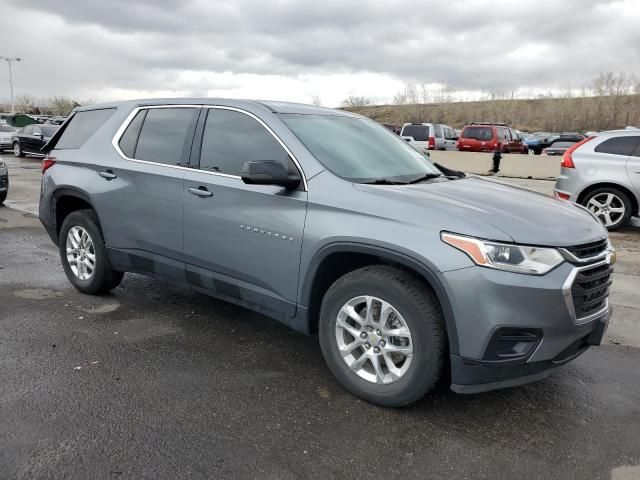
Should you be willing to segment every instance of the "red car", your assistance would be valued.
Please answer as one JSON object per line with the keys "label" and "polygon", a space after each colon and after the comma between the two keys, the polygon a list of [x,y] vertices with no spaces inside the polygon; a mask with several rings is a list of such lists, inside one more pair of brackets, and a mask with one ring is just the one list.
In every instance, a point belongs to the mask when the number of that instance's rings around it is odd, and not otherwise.
{"label": "red car", "polygon": [[516,131],[505,124],[493,123],[473,123],[464,127],[458,141],[458,151],[486,152],[492,152],[499,151],[503,153],[527,153],[528,149],[521,136]]}

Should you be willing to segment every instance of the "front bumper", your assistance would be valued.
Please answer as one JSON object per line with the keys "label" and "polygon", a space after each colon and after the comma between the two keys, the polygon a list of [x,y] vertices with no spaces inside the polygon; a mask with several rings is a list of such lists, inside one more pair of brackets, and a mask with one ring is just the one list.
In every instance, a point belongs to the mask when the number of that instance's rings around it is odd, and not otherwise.
{"label": "front bumper", "polygon": [[[611,311],[608,305],[588,318],[576,319],[571,300],[571,281],[581,267],[566,262],[544,276],[523,275],[475,266],[444,273],[445,284],[452,306],[456,325],[459,350],[451,354],[452,390],[462,393],[474,393],[523,384],[543,378],[555,368],[574,359],[593,345],[599,345],[606,330]],[[496,354],[504,344],[508,346],[506,355]]]}
{"label": "front bumper", "polygon": [[451,355],[451,369],[453,381],[450,388],[455,392],[462,394],[474,394],[503,388],[507,388],[526,384],[546,378],[557,368],[573,360],[582,354],[591,346],[600,345],[608,326],[611,310],[610,308],[606,313],[589,324],[590,329],[583,333],[582,337],[568,345],[556,358],[549,360],[509,365],[470,360],[456,355]]}

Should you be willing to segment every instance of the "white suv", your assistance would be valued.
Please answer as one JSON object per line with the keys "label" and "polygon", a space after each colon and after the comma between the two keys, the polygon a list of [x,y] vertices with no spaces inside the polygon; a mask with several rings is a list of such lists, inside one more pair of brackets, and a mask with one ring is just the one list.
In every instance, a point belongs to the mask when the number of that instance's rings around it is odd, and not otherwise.
{"label": "white suv", "polygon": [[458,136],[455,130],[447,125],[430,123],[404,123],[401,130],[400,136],[419,150],[456,150],[456,144]]}
{"label": "white suv", "polygon": [[604,132],[594,137],[590,137],[576,144],[565,152],[561,165],[561,174],[558,178],[554,189],[556,197],[573,201],[586,206],[610,230],[618,229],[627,223],[631,217],[640,215],[640,129],[627,129]]}

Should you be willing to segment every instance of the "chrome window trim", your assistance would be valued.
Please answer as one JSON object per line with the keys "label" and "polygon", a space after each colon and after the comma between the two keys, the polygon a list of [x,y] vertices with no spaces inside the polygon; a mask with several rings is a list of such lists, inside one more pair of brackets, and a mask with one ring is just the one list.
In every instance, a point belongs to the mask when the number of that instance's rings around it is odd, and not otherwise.
{"label": "chrome window trim", "polygon": [[[287,146],[266,123],[254,114],[236,107],[212,105],[204,105],[203,108],[208,109],[213,109],[234,111],[248,116],[252,118],[265,128],[282,147],[290,157],[298,170],[302,180],[303,181],[304,191],[308,191],[307,182],[304,172],[300,164],[289,148]],[[227,174],[220,174],[213,172],[202,172],[221,175],[225,175]],[[232,176],[238,178],[242,178],[238,176]],[[231,177],[232,175],[226,175]]]}
{"label": "chrome window trim", "polygon": [[133,109],[116,132],[112,140],[112,145],[118,154],[125,160],[140,163],[165,167],[190,171],[196,171],[205,174],[241,180],[240,176],[216,172],[213,172],[175,165],[171,165],[150,161],[131,158],[125,155],[122,151],[119,145],[119,141],[133,119],[140,110],[145,109],[174,108],[186,108],[232,110],[247,115],[255,120],[272,135],[288,154],[294,163],[300,174],[303,184],[305,193],[308,189],[307,182],[303,169],[297,159],[286,145],[264,121],[252,113],[236,107],[232,107],[215,105],[186,105],[182,104],[166,105],[156,105],[140,106]]}
{"label": "chrome window trim", "polygon": [[187,105],[177,104],[175,105],[158,105],[140,106],[133,109],[116,132],[112,140],[112,145],[118,154],[125,160],[133,162],[159,166],[176,169],[191,170],[190,168],[176,165],[172,165],[149,161],[131,158],[126,156],[119,146],[119,141],[133,119],[140,110],[145,109],[174,108],[195,108],[200,109],[203,105]]}
{"label": "chrome window trim", "polygon": [[571,290],[574,282],[577,276],[580,271],[604,265],[610,265],[610,259],[608,253],[606,259],[595,263],[578,267],[574,267],[569,274],[563,285],[562,290],[566,305],[572,319],[576,325],[582,325],[590,322],[606,313],[609,308],[609,297],[606,298],[604,307],[597,311],[585,317],[577,318],[575,311]]}

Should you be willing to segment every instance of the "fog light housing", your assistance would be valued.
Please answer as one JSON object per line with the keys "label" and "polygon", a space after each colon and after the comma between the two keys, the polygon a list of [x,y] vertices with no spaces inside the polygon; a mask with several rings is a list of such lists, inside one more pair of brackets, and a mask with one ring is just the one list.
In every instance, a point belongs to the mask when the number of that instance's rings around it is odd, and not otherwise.
{"label": "fog light housing", "polygon": [[493,362],[505,362],[526,361],[535,350],[542,339],[543,333],[541,329],[504,327],[496,330],[492,336],[490,341],[484,354],[483,360]]}

